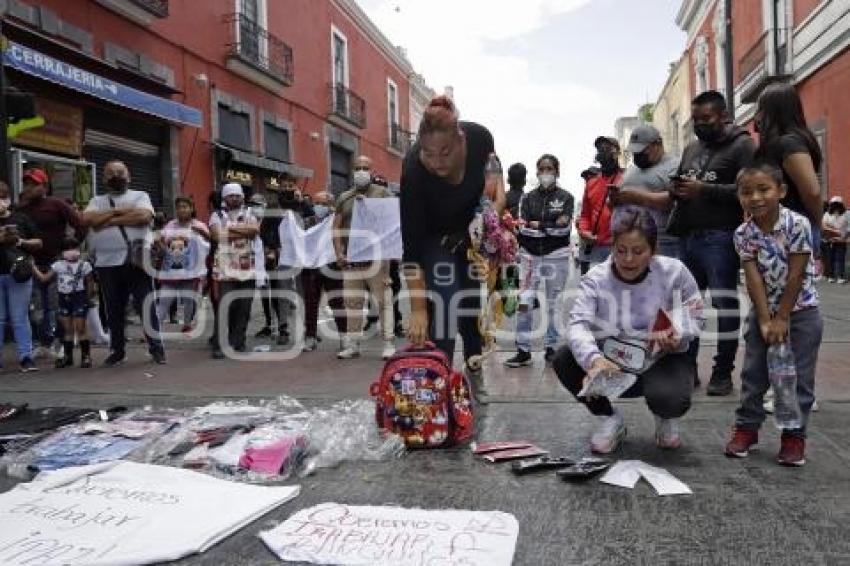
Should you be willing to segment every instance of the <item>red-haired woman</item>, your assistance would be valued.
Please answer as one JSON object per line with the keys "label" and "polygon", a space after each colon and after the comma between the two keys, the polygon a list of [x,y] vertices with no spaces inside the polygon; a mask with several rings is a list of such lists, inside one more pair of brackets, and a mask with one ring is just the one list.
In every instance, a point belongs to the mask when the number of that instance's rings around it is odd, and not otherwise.
{"label": "red-haired woman", "polygon": [[[417,143],[410,150],[404,162],[400,195],[401,219],[406,281],[411,294],[411,312],[408,335],[413,344],[421,345],[430,337],[449,358],[453,358],[456,334],[461,333],[466,361],[482,353],[482,338],[478,329],[477,320],[480,309],[480,285],[471,272],[467,254],[469,245],[468,228],[479,205],[485,186],[485,166],[494,149],[493,137],[486,128],[476,123],[459,121],[453,102],[444,95],[431,101],[424,113],[419,130]],[[480,368],[471,368],[466,364],[478,400],[484,396]],[[495,195],[490,195],[500,215],[505,205],[504,189],[500,186]],[[427,294],[431,298],[433,310],[429,319]]]}

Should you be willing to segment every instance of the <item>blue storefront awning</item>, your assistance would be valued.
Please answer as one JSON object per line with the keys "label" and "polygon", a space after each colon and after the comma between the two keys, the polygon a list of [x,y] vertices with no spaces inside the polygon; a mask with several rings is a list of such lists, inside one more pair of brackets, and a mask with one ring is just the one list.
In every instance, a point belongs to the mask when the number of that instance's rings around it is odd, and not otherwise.
{"label": "blue storefront awning", "polygon": [[119,83],[61,61],[15,42],[9,42],[7,48],[3,54],[3,62],[5,66],[130,109],[142,112],[176,123],[200,128],[203,124],[203,113],[195,108],[153,95]]}

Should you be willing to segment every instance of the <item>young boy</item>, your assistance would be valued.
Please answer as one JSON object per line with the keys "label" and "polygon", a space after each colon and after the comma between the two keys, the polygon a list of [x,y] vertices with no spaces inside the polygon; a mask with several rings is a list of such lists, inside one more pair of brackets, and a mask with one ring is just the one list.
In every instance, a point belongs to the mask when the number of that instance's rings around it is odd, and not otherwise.
{"label": "young boy", "polygon": [[745,339],[746,349],[742,377],[741,406],[737,409],[735,425],[725,451],[728,457],[746,457],[750,448],[758,442],[758,429],[766,417],[762,402],[769,385],[767,354],[769,346],[790,341],[795,358],[797,378],[797,394],[804,425],[799,429],[783,429],[777,462],[787,466],[802,466],[805,462],[806,425],[814,398],[815,367],[822,336],[822,319],[818,308],[819,298],[814,285],[814,269],[812,235],[810,224],[807,218],[781,206],[780,202],[786,193],[782,172],[771,165],[758,165],[741,170],[737,178],[738,194],[743,210],[750,218],[735,231],[734,242],[743,264],[748,292],[752,302]]}
{"label": "young boy", "polygon": [[46,272],[41,272],[34,266],[34,275],[40,282],[46,283],[57,277],[58,303],[58,316],[64,331],[64,355],[55,362],[55,368],[65,368],[73,365],[73,354],[75,334],[81,349],[81,368],[91,368],[90,345],[87,328],[87,317],[90,299],[94,294],[92,267],[90,263],[81,259],[80,243],[76,238],[68,237],[62,241],[60,259],[54,262]]}

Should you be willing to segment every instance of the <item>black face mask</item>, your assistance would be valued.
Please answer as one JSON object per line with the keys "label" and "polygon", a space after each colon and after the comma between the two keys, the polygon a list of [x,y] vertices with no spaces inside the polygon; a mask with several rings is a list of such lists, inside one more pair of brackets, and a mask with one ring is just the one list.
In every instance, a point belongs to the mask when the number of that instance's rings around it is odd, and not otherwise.
{"label": "black face mask", "polygon": [[110,192],[117,193],[123,193],[127,189],[128,183],[128,179],[121,177],[112,177],[105,183],[110,190]]}
{"label": "black face mask", "polygon": [[299,208],[301,203],[296,199],[294,191],[282,191],[279,196],[278,202],[281,208],[286,209],[294,209]]}
{"label": "black face mask", "polygon": [[647,151],[642,152],[634,154],[633,159],[635,166],[641,169],[647,169],[653,165],[652,161]]}
{"label": "black face mask", "polygon": [[614,172],[618,169],[618,163],[616,158],[613,154],[605,152],[598,152],[595,159],[600,165],[602,173],[608,175]]}
{"label": "black face mask", "polygon": [[711,124],[699,124],[694,126],[694,132],[697,138],[705,143],[712,143],[717,141],[722,134],[722,129],[715,128],[715,126]]}

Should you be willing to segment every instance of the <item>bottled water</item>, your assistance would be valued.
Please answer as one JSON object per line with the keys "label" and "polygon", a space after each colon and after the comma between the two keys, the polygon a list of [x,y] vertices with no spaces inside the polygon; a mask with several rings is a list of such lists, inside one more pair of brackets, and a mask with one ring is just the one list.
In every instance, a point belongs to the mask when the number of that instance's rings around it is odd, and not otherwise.
{"label": "bottled water", "polygon": [[770,346],[767,353],[767,361],[769,378],[775,394],[774,409],[774,419],[778,429],[796,429],[802,427],[802,418],[796,390],[797,380],[795,361],[792,347],[787,343]]}

